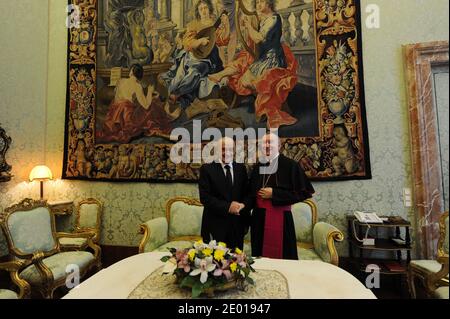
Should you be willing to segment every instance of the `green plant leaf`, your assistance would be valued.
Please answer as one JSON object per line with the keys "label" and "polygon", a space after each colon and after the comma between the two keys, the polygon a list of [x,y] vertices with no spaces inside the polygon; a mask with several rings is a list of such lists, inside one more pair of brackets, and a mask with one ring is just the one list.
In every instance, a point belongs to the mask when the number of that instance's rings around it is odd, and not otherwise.
{"label": "green plant leaf", "polygon": [[246,277],[246,280],[249,284],[254,285],[255,284],[253,279],[250,277]]}
{"label": "green plant leaf", "polygon": [[165,256],[161,258],[162,263],[163,262],[167,262],[171,257],[172,256]]}
{"label": "green plant leaf", "polygon": [[205,289],[209,288],[214,285],[214,281],[210,276],[207,281],[203,284],[203,289]]}
{"label": "green plant leaf", "polygon": [[193,285],[197,282],[195,278],[191,276],[187,275],[189,276],[184,277],[180,284],[180,287],[193,287]]}
{"label": "green plant leaf", "polygon": [[192,289],[192,297],[195,298],[199,297],[201,294],[203,290],[203,285],[198,281],[197,281],[193,284]]}

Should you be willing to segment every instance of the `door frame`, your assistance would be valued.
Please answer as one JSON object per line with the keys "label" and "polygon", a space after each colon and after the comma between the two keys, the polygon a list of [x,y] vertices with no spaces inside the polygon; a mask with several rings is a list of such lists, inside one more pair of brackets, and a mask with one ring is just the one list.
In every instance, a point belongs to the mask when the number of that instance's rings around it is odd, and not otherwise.
{"label": "door frame", "polygon": [[417,226],[416,241],[418,245],[419,258],[434,259],[437,252],[437,243],[439,236],[439,218],[444,210],[444,196],[442,186],[442,173],[441,166],[437,110],[435,104],[433,91],[433,67],[449,65],[449,50],[448,41],[433,42],[404,45],[405,68],[407,87],[411,147],[414,206]]}

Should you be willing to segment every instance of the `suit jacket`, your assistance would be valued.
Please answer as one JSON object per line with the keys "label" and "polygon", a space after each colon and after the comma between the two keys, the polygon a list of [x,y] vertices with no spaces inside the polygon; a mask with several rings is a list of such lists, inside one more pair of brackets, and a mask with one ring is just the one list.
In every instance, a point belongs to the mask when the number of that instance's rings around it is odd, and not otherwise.
{"label": "suit jacket", "polygon": [[232,201],[243,202],[247,194],[248,178],[246,169],[243,164],[233,163],[233,188],[231,192],[227,189],[226,178],[224,171],[220,163],[213,163],[203,165],[200,170],[199,188],[200,200],[204,207],[201,233],[205,242],[209,242],[211,235],[214,240],[225,242],[232,248],[237,247],[242,247],[246,229],[248,224],[249,218],[247,210],[241,210],[241,216],[236,216],[229,213],[229,208]]}

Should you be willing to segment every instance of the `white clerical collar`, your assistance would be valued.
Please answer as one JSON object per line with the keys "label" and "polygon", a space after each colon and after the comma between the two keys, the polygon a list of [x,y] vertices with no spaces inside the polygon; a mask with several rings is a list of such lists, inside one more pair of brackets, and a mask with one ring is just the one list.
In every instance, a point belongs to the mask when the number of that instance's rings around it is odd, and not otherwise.
{"label": "white clerical collar", "polygon": [[266,158],[267,164],[270,164],[277,160],[278,160],[278,159],[280,155],[280,153],[278,153],[271,159]]}

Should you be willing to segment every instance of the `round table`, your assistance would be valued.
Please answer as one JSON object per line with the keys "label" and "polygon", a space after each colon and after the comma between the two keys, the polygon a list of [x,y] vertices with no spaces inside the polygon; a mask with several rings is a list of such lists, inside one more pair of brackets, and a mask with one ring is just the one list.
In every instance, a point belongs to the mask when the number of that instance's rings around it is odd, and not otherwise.
{"label": "round table", "polygon": [[[276,270],[287,279],[290,298],[295,299],[376,299],[375,295],[357,279],[349,273],[334,265],[319,261],[309,261],[305,260],[299,261],[262,258],[256,260],[253,266],[257,270]],[[82,283],[67,294],[63,299],[126,299],[141,282],[164,264],[159,260],[169,253],[144,253],[127,258],[99,272]]]}

